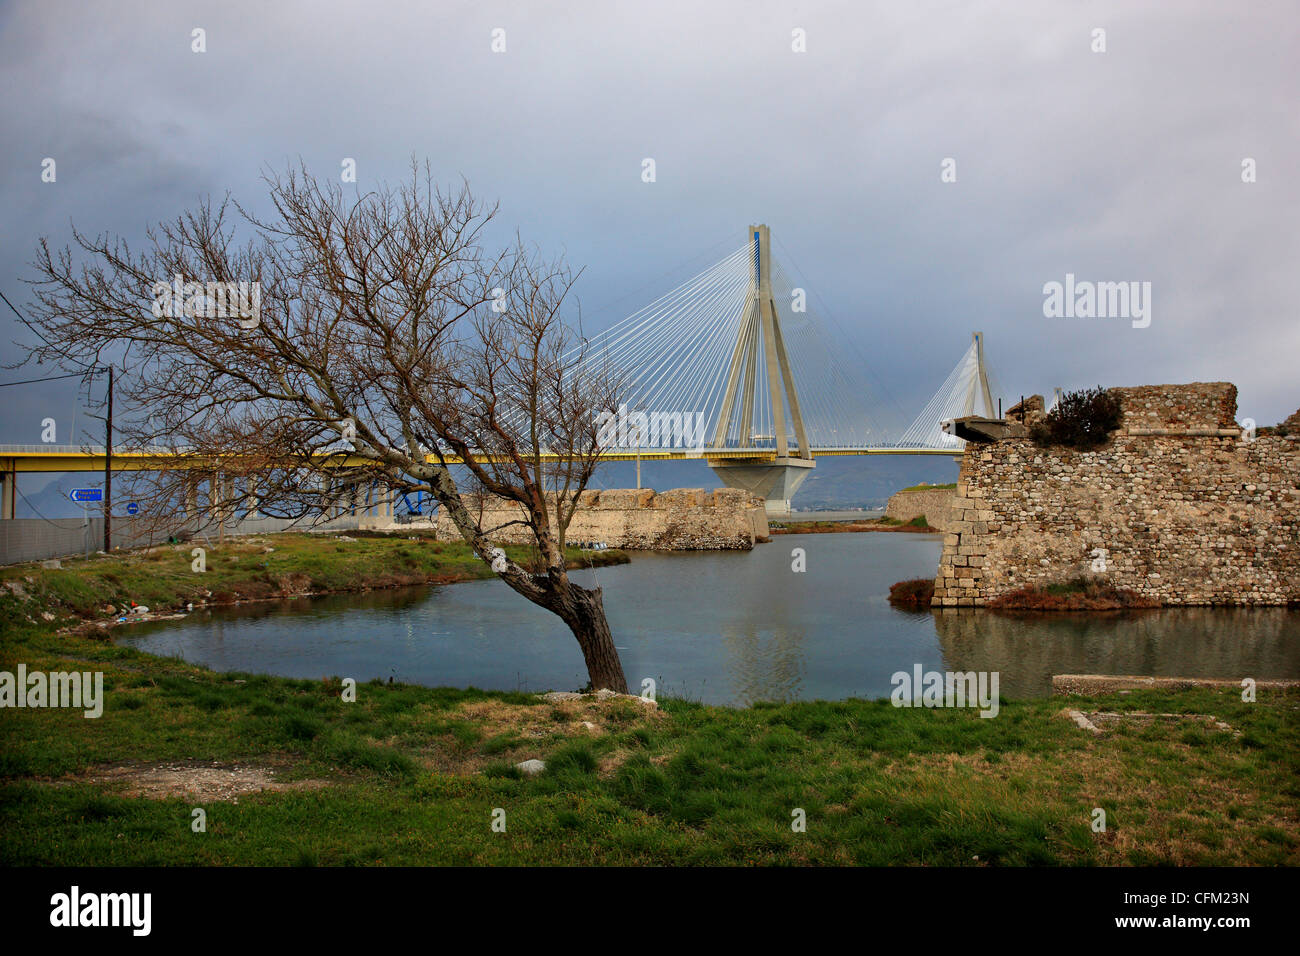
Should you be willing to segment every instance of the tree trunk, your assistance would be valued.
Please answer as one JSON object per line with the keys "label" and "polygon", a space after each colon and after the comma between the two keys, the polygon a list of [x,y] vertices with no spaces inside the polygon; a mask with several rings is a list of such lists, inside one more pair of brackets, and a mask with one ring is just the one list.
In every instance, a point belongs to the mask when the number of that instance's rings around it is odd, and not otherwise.
{"label": "tree trunk", "polygon": [[615,644],[605,615],[601,589],[586,589],[570,583],[557,611],[573,632],[582,650],[593,690],[607,689],[624,694],[628,693],[626,680]]}
{"label": "tree trunk", "polygon": [[624,694],[628,693],[626,680],[604,610],[601,588],[586,589],[569,581],[565,570],[563,553],[550,535],[545,512],[534,519],[540,523],[532,526],[538,542],[539,550],[548,560],[547,576],[533,576],[509,561],[504,571],[497,568],[489,557],[494,548],[468,510],[445,466],[437,465],[426,469],[432,491],[451,517],[462,537],[507,585],[530,601],[555,613],[570,627],[582,650],[593,690],[607,689]]}

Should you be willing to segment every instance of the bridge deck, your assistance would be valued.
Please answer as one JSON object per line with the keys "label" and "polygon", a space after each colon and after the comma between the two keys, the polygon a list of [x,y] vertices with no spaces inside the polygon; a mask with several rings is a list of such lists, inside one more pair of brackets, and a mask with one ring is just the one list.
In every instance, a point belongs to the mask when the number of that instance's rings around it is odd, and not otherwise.
{"label": "bridge deck", "polygon": [[[11,445],[0,445],[0,472],[95,472],[104,470],[104,448],[61,445]],[[599,456],[605,461],[630,461],[635,460],[746,459],[760,461],[775,461],[776,450],[772,447],[683,449],[654,447],[641,449],[629,448],[610,449]],[[201,470],[214,470],[231,463],[192,458],[169,451],[125,450],[113,451],[114,470],[145,470],[177,467]],[[942,455],[960,457],[962,448],[931,448],[884,446],[812,448],[813,457],[885,455]],[[327,463],[327,467],[358,467],[370,464],[365,458],[347,456]],[[562,460],[559,454],[544,453],[541,458],[546,461]],[[457,463],[459,459],[449,457],[448,462]],[[324,459],[331,456],[321,455],[317,459]]]}

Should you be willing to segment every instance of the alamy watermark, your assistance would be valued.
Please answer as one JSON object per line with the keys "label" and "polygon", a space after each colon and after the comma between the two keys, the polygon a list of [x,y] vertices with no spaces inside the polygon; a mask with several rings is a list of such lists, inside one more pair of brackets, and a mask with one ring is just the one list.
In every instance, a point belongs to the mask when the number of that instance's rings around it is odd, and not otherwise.
{"label": "alamy watermark", "polygon": [[1050,281],[1044,284],[1042,289],[1044,297],[1043,314],[1049,318],[1118,318],[1131,319],[1132,328],[1146,328],[1151,324],[1152,294],[1150,281],[1095,282],[1087,280],[1076,281],[1074,273],[1067,273],[1064,282]]}
{"label": "alamy watermark", "polygon": [[171,284],[160,281],[153,284],[151,291],[153,297],[152,312],[156,318],[172,317],[238,318],[240,328],[253,329],[260,324],[261,291],[259,282],[184,282],[181,275],[175,275]]}
{"label": "alamy watermark", "polygon": [[617,412],[603,411],[597,417],[597,441],[601,448],[619,447],[624,448],[678,448],[701,450],[705,442],[706,420],[703,413],[689,412],[629,412],[627,404],[620,404]]}
{"label": "alamy watermark", "polygon": [[69,893],[56,893],[50,897],[51,911],[49,920],[51,926],[61,928],[94,927],[129,927],[135,937],[148,936],[151,931],[151,892],[105,893],[82,892],[78,885],[71,885]]}
{"label": "alamy watermark", "polygon": [[103,712],[103,672],[59,672],[27,671],[26,665],[19,663],[17,673],[0,670],[0,708],[44,708],[49,707],[83,709],[85,719],[99,718]]}
{"label": "alamy watermark", "polygon": [[999,672],[951,672],[923,671],[920,663],[914,665],[913,672],[900,671],[893,674],[890,681],[894,688],[890,700],[895,707],[924,707],[928,708],[981,707],[979,716],[983,718],[995,718],[999,711]]}

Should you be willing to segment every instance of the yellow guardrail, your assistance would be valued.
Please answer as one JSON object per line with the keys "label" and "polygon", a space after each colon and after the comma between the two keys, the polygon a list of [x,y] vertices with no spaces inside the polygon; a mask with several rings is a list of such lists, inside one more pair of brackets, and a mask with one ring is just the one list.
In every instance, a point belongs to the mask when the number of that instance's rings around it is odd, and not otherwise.
{"label": "yellow guardrail", "polygon": [[[96,472],[105,469],[103,449],[43,448],[39,446],[0,446],[0,472]],[[777,456],[774,449],[757,448],[704,449],[700,450],[673,448],[620,449],[600,453],[603,461],[703,460],[720,461],[740,459],[758,462],[773,462]],[[113,470],[152,470],[176,467],[207,471],[229,469],[238,470],[238,458],[216,459],[159,451],[114,450],[112,457]],[[920,448],[877,447],[813,448],[813,457],[888,455],[945,455],[959,457],[962,449]],[[339,453],[314,456],[324,467],[351,468],[375,466],[369,459]],[[541,459],[548,462],[563,460],[563,455],[543,452]],[[459,458],[448,456],[447,461],[452,464],[461,463]]]}

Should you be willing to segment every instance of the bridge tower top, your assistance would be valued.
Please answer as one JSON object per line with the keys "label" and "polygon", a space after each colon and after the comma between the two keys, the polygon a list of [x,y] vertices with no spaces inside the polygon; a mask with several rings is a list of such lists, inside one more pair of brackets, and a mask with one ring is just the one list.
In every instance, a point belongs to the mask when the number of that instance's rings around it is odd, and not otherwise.
{"label": "bridge tower top", "polygon": [[972,379],[965,406],[965,415],[971,415],[974,411],[974,405],[978,390],[983,400],[985,417],[995,417],[995,412],[985,364],[983,332],[976,331],[971,333],[976,355],[976,373]]}

